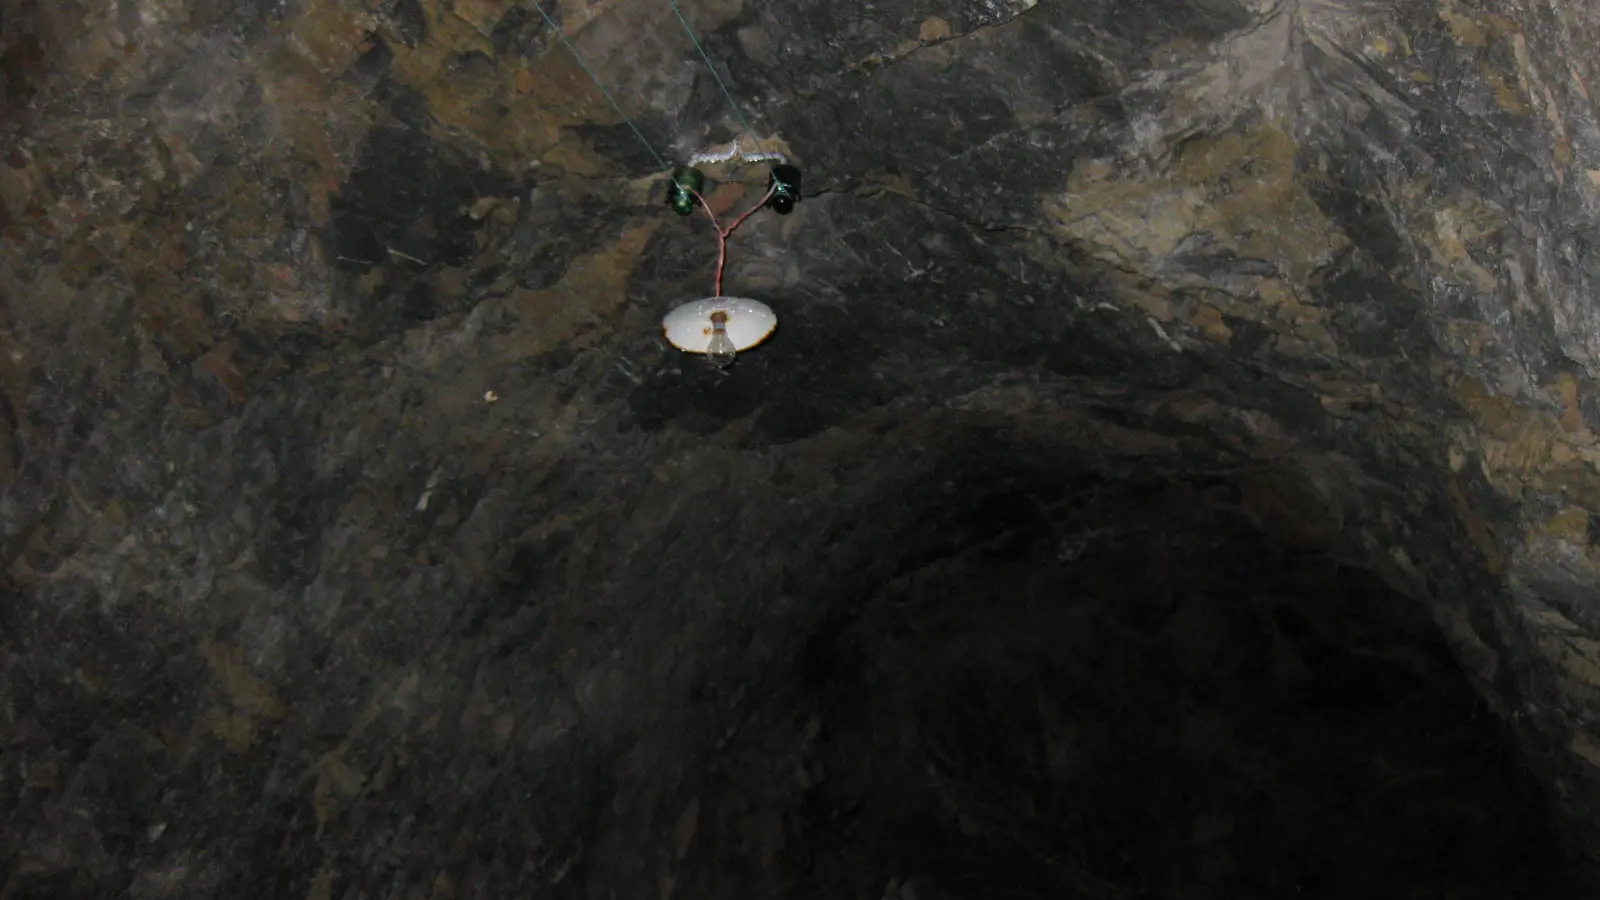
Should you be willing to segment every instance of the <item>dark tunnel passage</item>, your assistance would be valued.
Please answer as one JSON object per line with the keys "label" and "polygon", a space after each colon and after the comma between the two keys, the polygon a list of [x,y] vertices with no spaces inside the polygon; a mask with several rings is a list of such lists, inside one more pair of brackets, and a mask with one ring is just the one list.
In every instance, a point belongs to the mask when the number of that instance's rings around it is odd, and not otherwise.
{"label": "dark tunnel passage", "polygon": [[[563,610],[538,602],[524,584],[494,603],[489,626],[464,616],[408,681],[436,701],[385,701],[356,721],[336,662],[316,670],[316,697],[257,738],[275,751],[258,764],[208,755],[203,731],[186,738],[160,722],[187,723],[214,701],[187,695],[207,661],[154,631],[106,625],[85,611],[55,669],[26,676],[10,654],[14,709],[73,737],[66,801],[131,860],[147,859],[171,833],[189,842],[211,839],[208,890],[160,892],[142,875],[130,897],[650,897],[639,885],[671,865],[663,897],[884,900],[1401,898],[1466,900],[1567,896],[1560,836],[1542,791],[1506,733],[1459,668],[1428,608],[1372,573],[1262,527],[1247,512],[1270,477],[1169,478],[1127,469],[1053,479],[1022,460],[1068,461],[1033,447],[1007,454],[982,445],[947,463],[909,469],[891,498],[866,490],[860,525],[815,548],[789,530],[780,556],[871,556],[870,577],[832,579],[839,591],[798,594],[789,614],[772,610],[754,571],[722,570],[736,587],[705,601],[681,633],[644,623],[637,651],[604,651],[639,675],[592,678],[581,688],[597,699],[586,719],[540,680],[575,656],[556,652],[608,627],[588,593]],[[106,897],[122,871],[106,860],[96,870],[19,869],[1,897]],[[4,800],[45,822],[44,765],[30,765]],[[291,752],[347,730],[358,734],[305,775]],[[755,515],[792,527],[797,520],[762,500],[728,520],[736,533]],[[39,642],[43,627],[7,610],[6,641]],[[630,620],[684,600],[642,593],[622,610]],[[593,721],[604,714],[642,731],[609,740]],[[735,509],[755,490],[739,483],[710,493]],[[690,629],[727,650],[722,664],[691,644]],[[459,891],[428,894],[440,871],[457,872]],[[109,701],[73,676],[120,687]],[[341,865],[336,880],[315,875],[330,857]],[[263,687],[233,671],[259,706]],[[313,850],[324,828],[337,856]],[[713,602],[728,618],[710,626]]]}
{"label": "dark tunnel passage", "polygon": [[1545,801],[1508,738],[1463,676],[1427,609],[1371,573],[1264,533],[1237,510],[1238,490],[1224,480],[1123,482],[1084,478],[1047,494],[1020,487],[1037,479],[992,475],[947,492],[942,514],[929,511],[892,578],[836,605],[836,614],[805,643],[790,714],[805,725],[792,745],[756,728],[731,744],[716,762],[736,805],[750,801],[754,772],[784,758],[793,838],[775,856],[794,879],[772,896],[917,900],[1084,897],[1346,897],[1467,898],[1545,895],[1560,864]]}

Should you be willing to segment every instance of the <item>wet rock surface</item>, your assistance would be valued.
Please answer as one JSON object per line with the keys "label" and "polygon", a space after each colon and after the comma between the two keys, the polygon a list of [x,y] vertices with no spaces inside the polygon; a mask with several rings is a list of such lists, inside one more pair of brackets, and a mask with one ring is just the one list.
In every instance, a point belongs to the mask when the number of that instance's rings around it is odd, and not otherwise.
{"label": "wet rock surface", "polygon": [[[687,2],[679,5],[750,119],[748,132],[664,1],[498,0],[0,2],[0,536],[6,557],[0,614],[0,898],[30,897],[993,897],[1574,896],[1600,862],[1600,583],[1592,241],[1600,182],[1595,13],[1580,4],[1423,2]],[[731,237],[726,290],[773,306],[779,332],[720,373],[664,344],[660,316],[710,289],[716,246],[707,220],[666,210],[662,168],[737,141],[802,165],[808,193],[791,215],[755,214]],[[708,202],[725,221],[762,195],[765,167],[709,164]],[[598,91],[561,37],[602,80],[632,125]]]}

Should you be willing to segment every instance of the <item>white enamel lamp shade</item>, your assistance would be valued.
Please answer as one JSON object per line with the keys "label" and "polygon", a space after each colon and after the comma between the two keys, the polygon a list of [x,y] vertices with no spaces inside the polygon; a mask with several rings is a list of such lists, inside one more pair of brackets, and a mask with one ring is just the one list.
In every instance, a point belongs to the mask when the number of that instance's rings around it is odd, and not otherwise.
{"label": "white enamel lamp shade", "polygon": [[665,337],[674,346],[686,352],[702,354],[708,353],[714,330],[713,314],[721,312],[726,315],[725,330],[737,351],[744,351],[761,343],[776,329],[776,314],[766,305],[753,299],[723,296],[690,301],[674,309],[664,317],[662,324]]}

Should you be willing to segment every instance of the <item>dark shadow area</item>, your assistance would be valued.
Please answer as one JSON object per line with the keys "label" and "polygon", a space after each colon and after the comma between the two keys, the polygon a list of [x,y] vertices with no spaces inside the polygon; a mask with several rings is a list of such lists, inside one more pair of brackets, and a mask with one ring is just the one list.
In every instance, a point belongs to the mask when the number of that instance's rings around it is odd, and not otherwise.
{"label": "dark shadow area", "polygon": [[787,857],[803,875],[791,896],[918,900],[1001,898],[1490,898],[1546,895],[1545,874],[1561,870],[1548,810],[1505,736],[1459,670],[1426,609],[1361,570],[1274,541],[1216,499],[1229,490],[1101,485],[1079,497],[1029,507],[1013,498],[977,507],[994,513],[987,539],[906,569],[861,606],[813,639],[802,666],[815,707],[799,834]]}

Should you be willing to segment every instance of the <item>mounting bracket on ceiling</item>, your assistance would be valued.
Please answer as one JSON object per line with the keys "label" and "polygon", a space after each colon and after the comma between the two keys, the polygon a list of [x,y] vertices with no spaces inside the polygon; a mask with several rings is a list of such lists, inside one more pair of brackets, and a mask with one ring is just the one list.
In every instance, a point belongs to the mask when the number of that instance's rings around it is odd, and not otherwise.
{"label": "mounting bracket on ceiling", "polygon": [[734,160],[747,164],[765,162],[784,164],[789,162],[782,153],[758,150],[750,151],[744,150],[739,140],[735,139],[722,149],[710,149],[699,152],[690,157],[688,165],[692,167],[708,164],[728,162]]}

